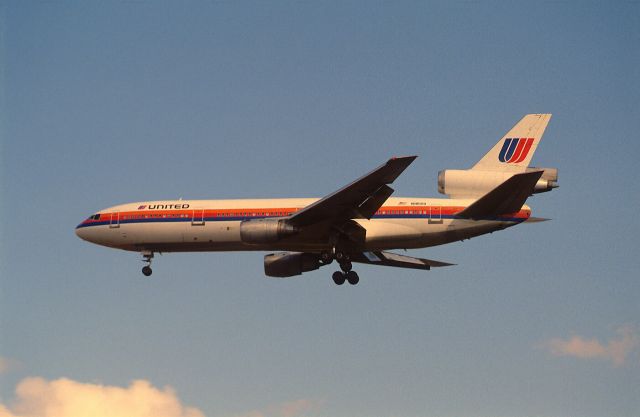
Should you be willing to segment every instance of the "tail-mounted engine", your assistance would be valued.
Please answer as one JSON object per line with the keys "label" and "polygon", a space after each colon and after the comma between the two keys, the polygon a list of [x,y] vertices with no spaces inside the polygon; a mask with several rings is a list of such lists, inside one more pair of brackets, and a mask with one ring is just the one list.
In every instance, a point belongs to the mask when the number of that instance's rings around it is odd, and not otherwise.
{"label": "tail-mounted engine", "polygon": [[264,268],[266,276],[275,277],[289,277],[302,274],[302,273],[318,269],[320,266],[320,256],[316,254],[296,252],[283,252],[265,255],[264,260]]}
{"label": "tail-mounted engine", "polygon": [[252,219],[243,221],[240,224],[240,235],[241,239],[244,243],[255,244],[275,242],[287,236],[295,235],[298,231],[298,229],[290,224],[284,219]]}
{"label": "tail-mounted engine", "polygon": [[[438,190],[441,194],[445,194],[454,198],[459,197],[474,197],[483,195],[496,187],[514,175],[514,172],[486,171],[472,169],[470,170],[443,170],[438,173]],[[536,184],[533,193],[537,193],[546,192],[558,187],[558,170],[555,168],[542,168],[528,167],[525,172],[540,171],[544,171],[540,179]]]}

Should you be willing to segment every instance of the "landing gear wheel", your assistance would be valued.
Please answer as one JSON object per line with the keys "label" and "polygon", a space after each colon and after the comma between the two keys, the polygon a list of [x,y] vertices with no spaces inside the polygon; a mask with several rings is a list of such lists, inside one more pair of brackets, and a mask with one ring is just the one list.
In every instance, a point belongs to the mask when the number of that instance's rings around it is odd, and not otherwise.
{"label": "landing gear wheel", "polygon": [[143,262],[148,263],[142,269],[142,273],[147,277],[151,275],[152,273],[151,265],[154,254],[152,251],[142,251],[143,261]]}
{"label": "landing gear wheel", "polygon": [[346,274],[341,273],[343,272],[337,271],[333,273],[332,278],[334,282],[336,285],[340,285],[344,284],[346,278],[345,275]]}
{"label": "landing gear wheel", "polygon": [[330,253],[326,252],[322,252],[320,256],[320,259],[323,265],[327,265],[332,263],[333,259],[332,255]]}
{"label": "landing gear wheel", "polygon": [[358,284],[359,280],[359,278],[358,274],[354,271],[349,271],[346,275],[346,280],[350,283],[348,284],[354,285]]}

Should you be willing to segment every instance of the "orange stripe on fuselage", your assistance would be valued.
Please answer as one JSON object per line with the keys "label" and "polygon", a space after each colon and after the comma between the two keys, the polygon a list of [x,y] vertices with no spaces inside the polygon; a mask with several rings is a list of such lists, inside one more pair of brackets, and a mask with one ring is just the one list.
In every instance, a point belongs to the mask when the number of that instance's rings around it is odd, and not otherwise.
{"label": "orange stripe on fuselage", "polygon": [[[100,220],[92,220],[88,219],[83,223],[88,224],[108,221],[113,214],[119,213],[119,220],[152,219],[171,218],[169,219],[183,218],[187,219],[204,217],[208,218],[215,217],[280,217],[289,216],[300,209],[294,208],[253,208],[249,209],[237,208],[232,209],[199,209],[165,210],[136,210],[132,211],[100,213]],[[417,207],[397,206],[384,206],[373,215],[389,215],[430,215],[432,209],[435,209],[434,215],[438,216],[453,216],[467,207],[461,206],[421,206]],[[530,215],[530,210],[524,210],[499,216],[503,218],[516,218],[527,219]]]}

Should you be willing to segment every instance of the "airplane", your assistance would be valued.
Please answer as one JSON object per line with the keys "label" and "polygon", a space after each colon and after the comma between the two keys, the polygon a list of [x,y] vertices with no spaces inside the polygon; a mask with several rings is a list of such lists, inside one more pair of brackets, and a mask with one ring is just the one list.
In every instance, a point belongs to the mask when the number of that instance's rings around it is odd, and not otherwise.
{"label": "airplane", "polygon": [[172,252],[237,251],[274,251],[264,256],[264,272],[269,277],[290,277],[318,269],[335,261],[340,269],[331,276],[336,285],[359,283],[359,276],[353,269],[353,263],[427,270],[454,264],[388,252],[393,249],[412,249],[429,247],[463,240],[511,227],[522,223],[548,220],[531,217],[531,208],[524,203],[531,194],[551,191],[558,186],[558,170],[554,168],[528,167],[552,114],[527,114],[471,168],[464,170],[446,169],[438,173],[438,191],[448,198],[391,197],[394,190],[389,186],[418,156],[395,157],[367,174],[323,198],[245,199],[231,200],[172,200],[137,202],[110,207],[93,214],[76,227],[76,234],[82,239],[103,246],[141,253],[145,265],[141,270],[146,277],[152,274],[151,263],[155,253]]}

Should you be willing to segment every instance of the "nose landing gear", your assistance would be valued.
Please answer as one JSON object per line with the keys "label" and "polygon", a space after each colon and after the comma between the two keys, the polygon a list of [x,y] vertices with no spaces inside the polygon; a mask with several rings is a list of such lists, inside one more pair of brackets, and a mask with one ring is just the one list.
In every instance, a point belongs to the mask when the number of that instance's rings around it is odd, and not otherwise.
{"label": "nose landing gear", "polygon": [[143,259],[142,261],[148,263],[142,269],[143,276],[144,275],[148,277],[152,274],[151,263],[154,256],[154,253],[150,251],[143,251],[142,253]]}

